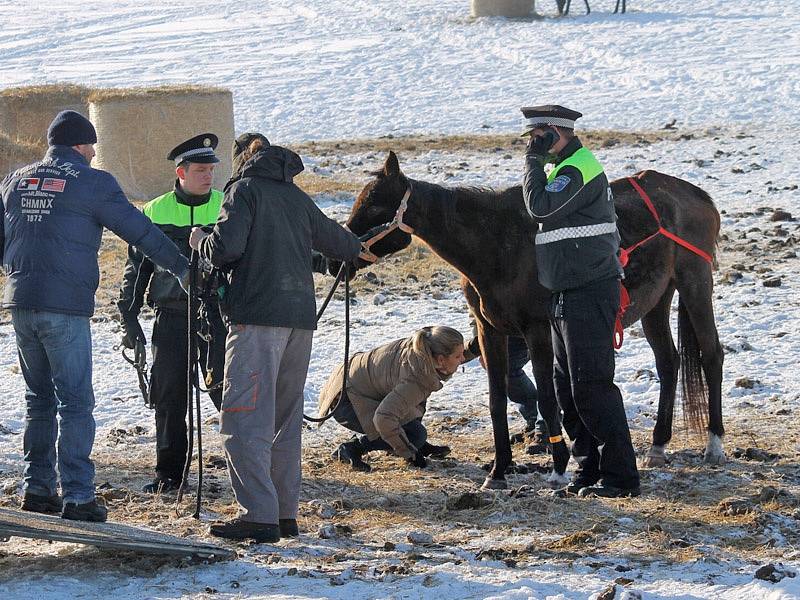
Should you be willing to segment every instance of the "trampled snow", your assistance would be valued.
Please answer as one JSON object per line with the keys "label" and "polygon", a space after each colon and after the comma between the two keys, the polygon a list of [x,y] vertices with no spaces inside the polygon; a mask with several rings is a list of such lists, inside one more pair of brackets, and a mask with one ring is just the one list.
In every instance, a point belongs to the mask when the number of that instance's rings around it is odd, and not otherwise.
{"label": "trampled snow", "polygon": [[[669,0],[630,0],[628,15],[610,15],[613,0],[593,0],[593,13],[566,18],[537,20],[468,19],[468,1],[353,2],[220,2],[197,0],[191,7],[146,1],[91,1],[58,8],[38,2],[0,2],[0,87],[60,81],[106,86],[187,82],[229,86],[235,93],[236,131],[261,130],[279,141],[411,133],[510,132],[518,129],[520,105],[553,101],[582,109],[586,127],[639,130],[678,119],[678,126],[719,126],[724,133],[640,148],[618,147],[596,152],[613,178],[651,167],[697,183],[710,193],[723,213],[723,233],[767,226],[765,216],[732,217],[764,205],[800,213],[793,184],[799,183],[795,129],[800,120],[800,19],[789,1],[748,2]],[[93,574],[79,568],[54,576],[30,566],[28,579],[0,582],[3,598],[62,598],[85,597],[175,598],[203,596],[205,587],[218,590],[214,597],[289,598],[585,598],[601,590],[618,575],[613,569],[624,557],[599,568],[587,558],[569,565],[545,563],[510,570],[500,561],[477,561],[469,550],[448,548],[425,574],[377,582],[342,573],[341,587],[319,574],[288,576],[286,568],[262,564],[252,551],[232,564],[164,570],[128,577],[113,570]],[[800,345],[790,333],[800,330],[795,274],[786,268],[780,288],[764,288],[760,276],[749,273],[714,299],[722,344],[739,351],[727,353],[723,394],[727,413],[800,406],[800,376],[794,368]],[[753,579],[754,565],[710,556],[704,562],[653,564],[638,574],[634,588],[646,598],[799,598],[800,576],[774,584]],[[431,323],[446,323],[469,333],[464,299],[456,293],[411,304],[391,295],[378,307],[363,299],[353,307],[353,348],[371,347]],[[135,375],[112,349],[120,337],[114,323],[93,323],[98,441],[112,428],[150,424],[153,414],[140,405]],[[521,178],[521,158],[424,151],[401,162],[408,176],[449,185],[513,186]],[[12,487],[18,480],[22,459],[20,435],[24,422],[24,385],[17,369],[13,329],[0,324],[0,469]],[[632,428],[652,428],[659,384],[635,376],[641,370],[655,368],[645,339],[629,334],[618,358],[617,376]],[[472,408],[485,414],[487,380],[479,366],[471,363],[431,399],[430,419]],[[341,355],[341,331],[326,321],[342,317],[342,304],[334,302],[316,335],[307,389],[307,410],[313,410],[316,394]],[[354,155],[332,174],[367,181],[364,171],[380,166]],[[351,197],[319,198],[327,212],[340,218],[350,210]],[[334,553],[336,543],[304,536],[302,553]],[[330,427],[305,433],[305,444],[330,446]],[[756,374],[760,383],[752,390],[734,386],[735,379]],[[488,414],[473,427],[490,437]],[[797,568],[797,556],[787,549],[787,563]],[[309,170],[320,161],[305,156]],[[540,3],[540,9],[551,14],[555,7]],[[447,168],[465,161],[467,168]]]}

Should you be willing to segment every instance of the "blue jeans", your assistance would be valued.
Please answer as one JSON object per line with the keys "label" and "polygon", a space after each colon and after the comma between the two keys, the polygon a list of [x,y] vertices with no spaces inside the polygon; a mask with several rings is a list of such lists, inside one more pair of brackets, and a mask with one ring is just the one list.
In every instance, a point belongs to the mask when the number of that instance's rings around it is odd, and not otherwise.
{"label": "blue jeans", "polygon": [[23,444],[25,465],[23,477],[25,492],[41,495],[51,495],[57,492],[56,462],[60,479],[64,502],[85,503],[95,499],[94,475],[96,470],[90,457],[95,435],[95,422],[92,413],[95,403],[92,385],[92,370],[90,318],[28,309],[11,309],[12,320],[16,336],[20,366],[26,385],[26,420]]}

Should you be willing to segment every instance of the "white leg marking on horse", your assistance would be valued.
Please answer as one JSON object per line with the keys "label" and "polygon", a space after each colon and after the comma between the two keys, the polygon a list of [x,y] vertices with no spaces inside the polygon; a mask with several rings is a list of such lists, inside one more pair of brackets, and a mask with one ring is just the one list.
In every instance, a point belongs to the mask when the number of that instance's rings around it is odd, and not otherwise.
{"label": "white leg marking on horse", "polygon": [[554,470],[547,476],[546,482],[549,487],[553,489],[557,489],[563,487],[568,484],[570,480],[565,474],[560,474]]}
{"label": "white leg marking on horse", "polygon": [[508,485],[507,481],[503,479],[494,479],[490,477],[486,477],[481,489],[487,490],[498,489],[507,489]]}
{"label": "white leg marking on horse", "polygon": [[704,455],[704,461],[709,464],[714,465],[720,465],[725,463],[727,459],[724,452],[722,438],[713,433],[709,432],[708,440]]}
{"label": "white leg marking on horse", "polygon": [[666,465],[666,457],[665,446],[652,445],[649,449],[645,457],[642,462],[642,466],[646,468],[658,468]]}

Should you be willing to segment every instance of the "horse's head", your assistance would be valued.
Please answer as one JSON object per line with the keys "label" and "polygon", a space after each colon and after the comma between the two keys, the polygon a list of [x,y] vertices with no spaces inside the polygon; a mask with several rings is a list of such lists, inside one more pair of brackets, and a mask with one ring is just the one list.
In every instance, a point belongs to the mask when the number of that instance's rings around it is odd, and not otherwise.
{"label": "horse's head", "polygon": [[[400,169],[398,159],[394,152],[390,152],[382,169],[374,173],[374,179],[366,185],[355,200],[347,225],[350,230],[357,235],[361,236],[374,227],[392,222],[397,215],[399,206],[410,188],[410,183]],[[408,246],[411,241],[411,235],[399,229],[395,229],[375,243],[370,249],[379,257],[394,253]]]}

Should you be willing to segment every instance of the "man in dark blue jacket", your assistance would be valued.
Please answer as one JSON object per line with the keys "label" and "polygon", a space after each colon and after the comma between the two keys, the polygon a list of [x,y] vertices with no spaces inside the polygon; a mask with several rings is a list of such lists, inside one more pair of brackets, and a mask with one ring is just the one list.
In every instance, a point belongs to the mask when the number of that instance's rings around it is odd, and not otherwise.
{"label": "man in dark blue jacket", "polygon": [[[90,457],[95,433],[90,324],[99,278],[97,257],[104,226],[147,255],[155,264],[176,276],[184,285],[188,277],[188,262],[175,245],[127,200],[112,174],[90,167],[97,138],[92,123],[75,111],[60,112],[48,128],[49,148],[44,158],[7,176],[0,185],[0,204],[4,217],[0,235],[0,255],[7,277],[2,306],[11,310],[21,368],[26,384],[26,424],[23,443],[25,464],[23,509],[36,512],[60,512],[64,519],[106,521],[107,510],[95,500],[94,465]],[[56,460],[63,498],[57,494]]]}

